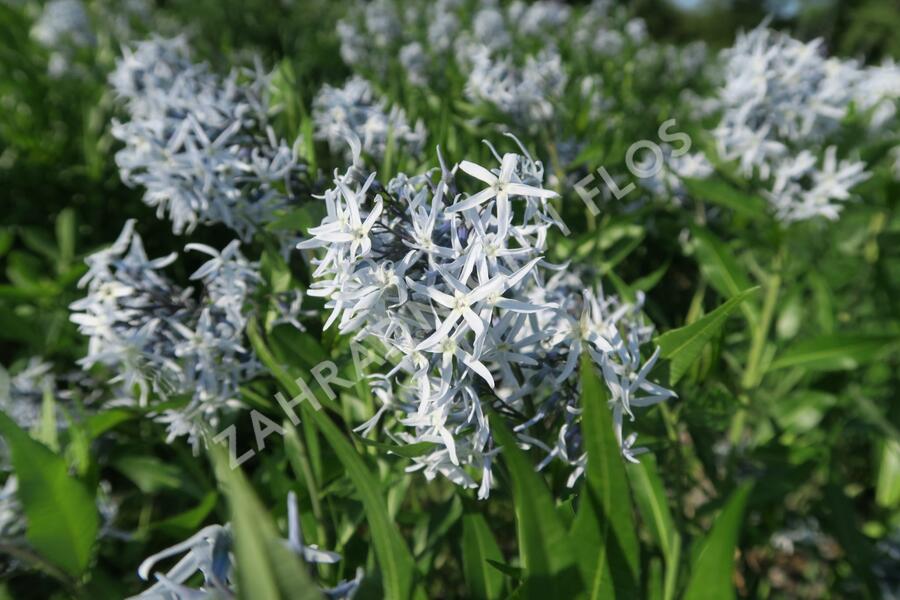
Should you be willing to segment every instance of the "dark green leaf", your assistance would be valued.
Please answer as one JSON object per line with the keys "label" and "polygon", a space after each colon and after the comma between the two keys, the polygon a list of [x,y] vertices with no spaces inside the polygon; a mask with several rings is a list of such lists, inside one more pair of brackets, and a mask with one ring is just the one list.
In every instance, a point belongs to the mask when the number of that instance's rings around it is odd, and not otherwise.
{"label": "dark green leaf", "polygon": [[641,457],[640,463],[634,464],[628,464],[627,470],[632,489],[639,509],[643,519],[668,563],[674,554],[677,534],[663,485],[657,471],[655,458],[651,453]]}
{"label": "dark green leaf", "polygon": [[735,212],[751,218],[764,218],[767,213],[767,204],[765,200],[757,195],[748,193],[738,189],[726,182],[716,178],[702,179],[682,178],[687,189],[694,197],[729,209]]}
{"label": "dark green leaf", "polygon": [[321,599],[322,595],[307,573],[307,568],[301,559],[286,547],[269,515],[269,511],[261,505],[249,483],[239,469],[230,469],[224,448],[212,445],[210,455],[213,460],[218,480],[224,489],[229,501],[239,594],[243,600],[306,600]]}
{"label": "dark green leaf", "polygon": [[[750,278],[739,264],[729,248],[720,240],[707,230],[697,227],[692,229],[696,257],[702,273],[711,286],[725,298],[731,298],[751,287]],[[746,302],[741,305],[742,310],[750,323],[754,324],[758,318],[757,309],[754,303]]]}
{"label": "dark green leaf", "polygon": [[374,447],[384,451],[408,458],[414,458],[428,453],[436,445],[432,442],[421,442],[400,446],[375,441],[357,435],[356,439],[366,445]]}
{"label": "dark green leaf", "polygon": [[396,525],[391,518],[376,478],[347,439],[327,416],[304,403],[303,410],[307,418],[312,417],[345,469],[362,501],[371,531],[373,544],[383,581],[385,597],[396,598],[400,600],[412,597],[414,582],[414,561]]}

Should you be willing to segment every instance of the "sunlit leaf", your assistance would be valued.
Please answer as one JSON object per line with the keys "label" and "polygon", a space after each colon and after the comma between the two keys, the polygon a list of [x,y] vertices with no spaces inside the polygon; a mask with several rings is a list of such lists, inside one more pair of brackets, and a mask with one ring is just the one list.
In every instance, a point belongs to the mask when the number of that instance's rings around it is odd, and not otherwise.
{"label": "sunlit leaf", "polygon": [[99,524],[99,518],[93,498],[83,483],[70,475],[64,459],[50,451],[47,447],[33,439],[4,413],[0,411],[0,431],[12,455],[12,462],[18,481],[18,496],[23,506],[27,523],[26,537],[35,550],[50,562],[62,569],[71,576],[79,576],[89,565]]}
{"label": "sunlit leaf", "polygon": [[670,380],[673,384],[677,382],[700,355],[706,343],[722,329],[728,317],[744,300],[757,291],[758,286],[744,291],[733,297],[711,312],[694,322],[678,329],[668,331],[657,338],[656,342],[661,349],[661,357],[671,360],[670,373]]}

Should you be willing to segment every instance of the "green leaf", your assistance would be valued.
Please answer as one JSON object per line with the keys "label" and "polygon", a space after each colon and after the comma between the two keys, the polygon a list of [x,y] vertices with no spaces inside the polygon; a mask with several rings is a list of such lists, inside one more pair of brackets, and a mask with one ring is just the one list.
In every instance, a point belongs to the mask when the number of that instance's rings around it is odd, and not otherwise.
{"label": "green leaf", "polygon": [[502,455],[511,475],[520,560],[524,575],[521,596],[525,598],[570,597],[565,591],[575,586],[572,575],[578,576],[573,567],[574,557],[566,536],[565,529],[555,508],[552,496],[545,483],[535,471],[533,464],[518,447],[515,439],[502,420],[495,415],[490,416],[492,434],[502,449]]}
{"label": "green leaf", "polygon": [[620,447],[616,439],[611,415],[607,403],[607,391],[595,372],[593,363],[589,355],[583,354],[580,369],[583,438],[588,457],[585,483],[572,531],[572,545],[579,550],[579,566],[587,587],[587,598],[593,599],[618,597],[630,598],[639,596],[639,549],[626,474]]}
{"label": "green leaf", "polygon": [[463,530],[463,568],[469,597],[478,600],[489,600],[500,597],[503,584],[503,576],[488,561],[502,562],[503,557],[485,519],[480,513],[466,513],[462,518]]}
{"label": "green leaf", "polygon": [[864,534],[853,503],[839,486],[832,483],[826,486],[824,496],[826,511],[824,522],[826,531],[835,537],[845,553],[846,559],[850,564],[855,574],[866,586],[868,594],[859,594],[860,598],[880,598],[878,582],[871,567],[877,556],[873,542]]}
{"label": "green leaf", "polygon": [[813,295],[815,315],[819,326],[823,333],[829,334],[833,333],[835,325],[834,312],[834,297],[832,291],[826,278],[814,272],[809,275],[809,284]]}
{"label": "green leaf", "polygon": [[311,227],[317,225],[321,219],[321,216],[312,214],[313,207],[307,205],[287,212],[266,225],[266,229],[272,231],[280,231],[284,230],[305,232]]}
{"label": "green leaf", "polygon": [[726,182],[715,178],[702,179],[684,178],[682,180],[690,194],[697,198],[732,210],[736,213],[752,218],[764,218],[767,214],[767,204],[765,200],[757,195],[748,193],[738,189]]}
{"label": "green leaf", "polygon": [[626,468],[639,511],[651,534],[666,559],[667,563],[671,562],[675,549],[677,533],[662,482],[657,472],[655,457],[651,453],[641,457],[640,463],[629,464]]}
{"label": "green leaf", "polygon": [[239,597],[246,600],[304,600],[323,599],[317,588],[308,575],[307,567],[300,558],[285,546],[268,512],[261,504],[240,469],[230,469],[224,449],[220,446],[211,446],[210,453],[218,479],[228,499],[231,517]]}
{"label": "green leaf", "polygon": [[151,525],[152,528],[162,531],[174,537],[184,537],[194,532],[201,526],[203,522],[216,506],[218,500],[218,496],[216,492],[210,490],[203,498],[199,504],[195,507],[173,516],[156,522]]}
{"label": "green leaf", "polygon": [[[750,278],[740,266],[729,248],[720,240],[707,230],[697,227],[692,229],[696,257],[703,275],[714,289],[725,298],[730,298],[751,287]],[[741,304],[741,308],[751,325],[757,321],[758,317],[756,306],[750,302]]]}
{"label": "green leaf", "polygon": [[37,552],[49,561],[73,577],[77,577],[83,573],[91,561],[93,548],[98,529],[99,520],[94,500],[82,482],[70,476],[64,459],[53,453],[44,445],[34,440],[4,413],[0,411],[0,430],[12,454],[12,461],[18,480],[18,496],[23,506],[27,523],[26,538]]}
{"label": "green leaf", "polygon": [[290,325],[280,325],[273,328],[267,336],[272,352],[282,361],[308,370],[329,359],[327,352],[323,349],[317,338],[306,332],[302,332]]}
{"label": "green leaf", "polygon": [[748,297],[760,288],[755,287],[746,290],[733,297],[707,315],[688,325],[665,333],[657,338],[656,343],[661,347],[661,356],[670,360],[670,383],[675,384],[700,355],[706,343],[720,331],[731,312]]}
{"label": "green leaf", "polygon": [[434,448],[435,442],[421,442],[400,446],[384,443],[358,436],[355,439],[366,445],[377,448],[386,452],[391,453],[408,458],[413,458],[424,455]]}
{"label": "green leaf", "polygon": [[7,228],[0,228],[0,257],[3,257],[9,250],[12,246],[12,244],[14,237],[11,231]]}
{"label": "green leaf", "polygon": [[287,291],[291,286],[291,275],[289,267],[281,257],[278,249],[272,246],[267,246],[260,259],[260,274],[269,285],[272,292],[279,293]]}
{"label": "green leaf", "polygon": [[647,292],[656,286],[668,270],[671,264],[671,260],[664,263],[654,271],[637,279],[632,282],[631,289]]}
{"label": "green leaf", "polygon": [[688,582],[683,600],[728,600],[736,597],[733,583],[734,561],[734,554],[743,520],[744,508],[751,488],[751,484],[744,484],[733,493],[717,518],[710,533],[702,542],[691,569],[691,576]]}
{"label": "green leaf", "polygon": [[898,341],[898,337],[892,336],[853,334],[837,334],[824,336],[796,343],[780,354],[769,367],[769,371],[791,367],[799,367],[812,371],[851,370],[876,359],[886,347]]}
{"label": "green leaf", "polygon": [[59,213],[55,223],[57,246],[58,244],[60,262],[65,265],[69,264],[75,256],[76,236],[75,211],[70,208],[66,208]]}
{"label": "green leaf", "polygon": [[497,560],[487,559],[487,563],[491,565],[491,567],[495,569],[499,572],[514,579],[521,579],[523,575],[523,571],[522,569]]}
{"label": "green leaf", "polygon": [[53,453],[59,453],[58,426],[56,412],[56,403],[53,394],[49,388],[43,390],[42,405],[40,419],[32,433],[35,439],[49,448]]}
{"label": "green leaf", "polygon": [[202,497],[203,493],[196,484],[177,464],[165,461],[152,455],[140,455],[136,454],[117,457],[112,463],[117,470],[129,479],[145,494],[151,494],[164,490],[178,490],[198,498]]}
{"label": "green leaf", "polygon": [[[312,420],[331,446],[360,496],[371,530],[374,549],[379,564],[386,597],[402,599],[413,597],[415,563],[396,525],[389,515],[385,501],[381,494],[376,478],[350,443],[328,416],[312,408],[308,402],[301,405],[301,409],[306,418]],[[300,388],[272,354],[262,338],[255,320],[248,322],[247,333],[253,347],[262,362],[291,396],[300,393]],[[415,588],[417,598],[421,590]]]}
{"label": "green leaf", "polygon": [[112,408],[90,416],[86,421],[86,429],[88,434],[91,439],[96,439],[106,432],[127,421],[140,416],[138,412],[122,408]]}
{"label": "green leaf", "polygon": [[350,443],[328,416],[311,408],[307,403],[303,404],[303,413],[307,418],[311,417],[338,457],[361,499],[371,531],[372,541],[382,577],[385,597],[401,600],[412,597],[414,582],[414,561],[396,525],[390,517],[385,500],[380,489],[376,478]]}
{"label": "green leaf", "polygon": [[879,506],[886,508],[893,508],[900,504],[900,441],[893,439],[887,439],[883,444],[876,485],[876,501]]}

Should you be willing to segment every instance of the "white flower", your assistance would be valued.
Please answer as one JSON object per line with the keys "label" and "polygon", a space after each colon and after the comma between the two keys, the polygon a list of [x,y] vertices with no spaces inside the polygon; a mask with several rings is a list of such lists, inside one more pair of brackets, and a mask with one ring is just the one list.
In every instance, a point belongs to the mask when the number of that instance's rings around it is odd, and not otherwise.
{"label": "white flower", "polygon": [[819,216],[836,220],[843,204],[852,197],[852,188],[868,177],[864,162],[838,159],[836,146],[828,144],[829,137],[840,131],[852,105],[869,117],[873,135],[895,118],[894,102],[900,95],[900,70],[892,63],[865,68],[855,61],[824,57],[822,39],[805,43],[766,28],[765,23],[752,31],[739,36],[734,46],[723,53],[725,81],[718,95],[722,116],[714,132],[719,153],[724,160],[739,160],[742,174],[748,178],[758,177],[777,217],[787,223]]}
{"label": "white flower", "polygon": [[205,63],[192,63],[184,38],[165,39],[156,38],[136,44],[134,50],[126,48],[109,80],[126,106],[129,118],[123,122],[114,121],[112,134],[126,145],[115,156],[125,184],[145,187],[144,202],[157,210],[157,216],[171,219],[174,233],[191,232],[198,224],[223,223],[246,239],[261,225],[273,219],[277,208],[289,205],[296,191],[302,190],[305,170],[294,149],[278,139],[269,125],[268,87],[270,78],[258,70],[250,72],[234,70],[226,77],[217,76]]}
{"label": "white flower", "polygon": [[489,185],[489,187],[450,207],[447,212],[456,212],[469,209],[479,205],[493,198],[497,199],[498,218],[502,225],[510,216],[509,196],[526,196],[544,198],[550,198],[558,196],[555,192],[519,183],[514,180],[514,172],[518,159],[517,154],[504,154],[499,175],[495,175],[483,167],[469,161],[462,161],[458,167],[471,176]]}
{"label": "white flower", "polygon": [[413,127],[408,123],[405,112],[397,106],[388,108],[386,101],[376,95],[368,81],[355,76],[345,82],[344,86],[339,88],[328,85],[324,85],[313,100],[313,117],[316,139],[327,141],[332,151],[341,151],[350,159],[350,149],[346,140],[353,136],[361,140],[363,152],[380,161],[392,139],[396,149],[416,154],[422,149],[426,135],[424,124],[420,119]]}
{"label": "white flower", "polygon": [[[521,444],[546,452],[539,468],[558,458],[573,466],[572,484],[583,469],[576,372],[581,351],[589,348],[601,372],[609,371],[613,414],[632,414],[631,407],[673,394],[656,389],[647,377],[654,363],[641,364],[639,346],[649,341],[652,330],[642,324],[637,309],[599,291],[586,293],[579,277],[543,262],[549,227],[564,227],[547,199],[556,195],[543,187],[543,167],[529,156],[509,153],[500,158],[501,167],[495,172],[467,160],[450,169],[442,165],[438,182],[430,171],[414,177],[399,175],[384,187],[362,173],[361,162],[335,178],[334,187],[323,195],[327,213],[321,225],[310,229],[311,238],[300,245],[305,248],[321,248],[309,294],[325,297],[330,314],[325,326],[339,321],[339,332],[386,347],[390,363],[370,380],[382,407],[357,429],[369,433],[381,423],[396,444],[430,443],[432,450],[414,458],[410,471],[421,471],[428,479],[441,475],[460,485],[477,488],[479,499],[490,495],[493,456],[500,450],[494,446],[483,403],[510,419]],[[444,196],[462,197],[456,192],[460,171],[481,180],[489,187],[447,208]],[[365,250],[351,252],[350,224],[364,221],[370,222]],[[509,199],[522,198],[521,220],[513,217]],[[498,210],[478,210],[494,202]],[[624,452],[634,454],[620,437]],[[398,420],[384,419],[394,412]]]}
{"label": "white flower", "polygon": [[[172,557],[182,556],[168,572],[154,572],[155,584],[137,596],[132,600],[192,600],[235,597],[233,557],[233,536],[230,524],[206,526],[185,541],[150,556],[139,565],[138,574],[141,579],[149,580],[153,569],[159,562]],[[339,554],[319,549],[316,545],[307,546],[303,543],[296,494],[289,491],[287,502],[288,538],[282,541],[307,564],[332,564],[342,560]],[[353,597],[362,579],[363,571],[359,568],[354,579],[343,581],[333,588],[320,590],[329,597],[336,600],[348,600]],[[199,571],[202,576],[202,583],[199,588],[192,587],[189,583]]]}
{"label": "white flower", "polygon": [[203,244],[188,244],[187,249],[204,253],[212,257],[191,276],[202,284],[200,303],[195,300],[192,289],[177,286],[161,271],[177,258],[175,254],[158,259],[148,259],[140,237],[134,230],[134,221],[129,221],[112,247],[89,256],[86,261],[91,268],[80,284],[89,294],[71,305],[71,319],[89,339],[87,356],[79,361],[86,370],[99,363],[111,367],[116,373],[111,383],[121,385],[120,396],[124,399],[136,397],[138,404],[147,405],[152,396],[163,399],[183,393],[192,399],[182,409],[165,411],[158,419],[169,425],[169,439],[186,434],[197,444],[200,422],[215,422],[219,412],[235,408],[238,386],[259,371],[258,363],[242,342],[247,321],[246,302],[259,282],[258,265],[248,262],[240,253],[238,240],[231,241],[221,252]]}

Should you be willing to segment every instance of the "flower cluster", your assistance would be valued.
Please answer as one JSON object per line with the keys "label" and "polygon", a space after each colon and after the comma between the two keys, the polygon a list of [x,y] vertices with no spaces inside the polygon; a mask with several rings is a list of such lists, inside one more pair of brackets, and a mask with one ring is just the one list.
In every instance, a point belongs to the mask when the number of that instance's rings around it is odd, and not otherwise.
{"label": "flower cluster", "polygon": [[332,151],[338,152],[347,148],[345,140],[352,135],[361,139],[363,153],[379,161],[384,156],[390,142],[397,150],[414,154],[419,153],[424,144],[426,133],[423,123],[419,121],[413,126],[409,125],[404,110],[396,106],[389,108],[384,100],[377,97],[368,81],[355,76],[345,82],[344,86],[339,88],[325,85],[316,96],[313,103],[313,119],[316,139],[327,141]]}
{"label": "flower cluster", "polygon": [[490,104],[503,113],[508,115],[517,123],[543,123],[552,120],[557,106],[561,103],[567,80],[558,51],[552,47],[545,48],[536,54],[527,56],[523,67],[518,67],[509,55],[494,57],[486,46],[482,46],[471,57],[471,69],[465,89],[466,95],[473,102]]}
{"label": "flower cluster", "polygon": [[54,48],[70,43],[76,46],[86,46],[94,43],[95,38],[85,6],[81,0],[52,0],[43,7],[41,14],[31,30],[32,37],[48,48]]}
{"label": "flower cluster", "polygon": [[193,289],[176,286],[161,270],[176,260],[177,253],[149,260],[131,219],[111,247],[92,254],[86,260],[89,270],[79,283],[89,291],[86,297],[73,303],[71,319],[89,339],[88,354],[79,362],[86,370],[98,364],[110,367],[116,374],[110,383],[119,384],[125,402],[136,396],[141,405],[147,404],[151,392],[164,400],[186,395],[190,398],[184,408],[165,410],[159,419],[169,425],[170,440],[185,434],[196,444],[201,421],[213,421],[223,408],[237,406],[237,385],[256,374],[259,367],[253,356],[242,345],[247,318],[243,308],[259,280],[257,264],[247,261],[239,251],[239,241],[233,241],[220,252],[202,244],[187,244],[186,250],[200,251],[211,258],[190,277],[202,285],[202,294],[196,299]]}
{"label": "flower cluster", "polygon": [[49,50],[48,72],[53,77],[59,77],[70,71],[74,53],[77,49],[94,45],[96,40],[85,5],[81,0],[52,0],[45,4],[41,13],[30,31],[31,37]]}
{"label": "flower cluster", "polygon": [[852,188],[868,177],[865,163],[851,158],[838,158],[836,146],[827,144],[828,136],[839,130],[852,108],[870,115],[872,126],[884,127],[895,116],[895,99],[900,96],[900,69],[891,63],[878,67],[862,68],[856,61],[825,57],[821,51],[822,39],[804,43],[769,29],[764,24],[751,32],[740,35],[734,46],[724,52],[724,83],[718,94],[723,116],[714,132],[720,155],[726,160],[738,160],[744,176],[757,175],[768,187],[767,195],[779,218],[788,222],[819,216],[836,219],[841,209],[841,204],[850,198]]}
{"label": "flower cluster", "polygon": [[24,429],[30,429],[39,422],[44,395],[49,394],[55,395],[56,389],[56,383],[52,371],[54,365],[34,356],[28,363],[24,369],[12,377],[0,366],[0,406],[4,413]]}
{"label": "flower cluster", "polygon": [[655,197],[665,198],[677,205],[681,205],[687,194],[684,184],[682,179],[705,179],[714,173],[714,168],[703,152],[690,152],[685,149],[675,151],[669,144],[663,144],[660,149],[662,160],[657,164],[658,156],[653,153],[647,155],[637,163],[637,169],[650,173],[650,177],[641,177],[637,179],[643,187]]}
{"label": "flower cluster", "polygon": [[[372,386],[382,405],[377,414],[359,429],[367,433],[383,420],[386,432],[399,444],[433,443],[429,452],[415,458],[411,470],[423,470],[429,480],[440,473],[459,485],[479,488],[479,498],[489,496],[494,448],[487,416],[488,408],[508,418],[522,445],[544,451],[541,468],[557,457],[572,466],[572,485],[583,470],[585,457],[580,440],[577,367],[581,354],[590,352],[610,391],[610,404],[625,457],[634,458],[634,435],[622,437],[623,418],[639,406],[648,406],[675,394],[646,379],[657,355],[644,361],[640,352],[653,331],[640,317],[640,307],[588,287],[582,278],[544,260],[550,228],[564,227],[551,202],[556,193],[543,188],[543,165],[524,153],[495,155],[501,167],[492,170],[467,161],[437,170],[414,176],[398,175],[384,186],[355,167],[335,176],[335,187],[324,193],[327,215],[299,248],[325,248],[318,260],[309,294],[323,297],[331,313],[325,326],[336,323],[340,332],[380,343],[393,365],[385,374],[372,376]],[[460,171],[468,183],[479,182],[484,188],[472,195],[459,192]]]}
{"label": "flower cluster", "polygon": [[[170,557],[184,555],[167,573],[154,572],[156,583],[132,600],[192,600],[234,597],[231,524],[207,526],[186,540],[149,557],[141,563],[137,572],[143,581],[150,579],[151,572],[157,563]],[[341,560],[341,556],[333,552],[322,550],[313,545],[306,546],[303,542],[296,496],[290,491],[287,503],[288,537],[284,542],[286,547],[298,555],[307,564],[333,564]],[[363,571],[359,568],[354,579],[343,581],[334,587],[321,591],[333,600],[349,599],[353,597],[362,579]],[[189,582],[199,571],[204,580],[199,590],[188,586]]]}
{"label": "flower cluster", "polygon": [[295,149],[277,138],[269,122],[271,109],[267,95],[269,79],[257,64],[256,70],[233,70],[224,78],[211,71],[207,63],[192,63],[185,39],[156,38],[138,43],[132,51],[126,48],[109,80],[129,113],[126,121],[114,123],[112,134],[126,145],[115,156],[125,184],[144,186],[144,203],[156,208],[159,217],[171,219],[174,233],[191,232],[198,224],[223,223],[247,240],[260,225],[272,219],[276,209],[289,203],[303,187],[304,166],[299,160]]}
{"label": "flower cluster", "polygon": [[[338,27],[342,58],[354,71],[372,79],[402,73],[407,83],[430,94],[463,89],[468,104],[458,105],[480,123],[495,122],[499,114],[520,131],[552,133],[558,146],[567,142],[572,128],[608,126],[609,107],[627,101],[628,105],[615,107],[640,112],[647,98],[656,97],[663,82],[676,93],[698,79],[706,64],[706,48],[702,42],[680,47],[651,41],[644,21],[606,0],[597,0],[588,6],[576,8],[551,0],[503,3],[491,0],[471,4],[457,0],[441,0],[437,2],[380,0],[373,2],[356,2]],[[578,96],[569,89],[580,90],[583,101],[567,102],[567,97]],[[590,56],[590,61],[578,60],[578,56]]]}
{"label": "flower cluster", "polygon": [[522,2],[515,2],[504,8],[487,1],[471,15],[459,0],[442,0],[436,3],[413,3],[402,8],[390,0],[383,0],[359,7],[340,23],[338,31],[341,38],[342,56],[348,64],[365,72],[385,74],[394,56],[398,56],[407,80],[416,87],[439,87],[448,66],[455,63],[460,73],[466,74],[465,92],[468,99],[477,104],[488,105],[510,116],[521,126],[549,120],[554,114],[554,105],[559,104],[568,79],[559,54],[552,42],[532,54],[513,55],[515,35],[541,41],[544,28],[567,25],[570,17],[570,8],[557,2],[543,1],[528,5]]}

